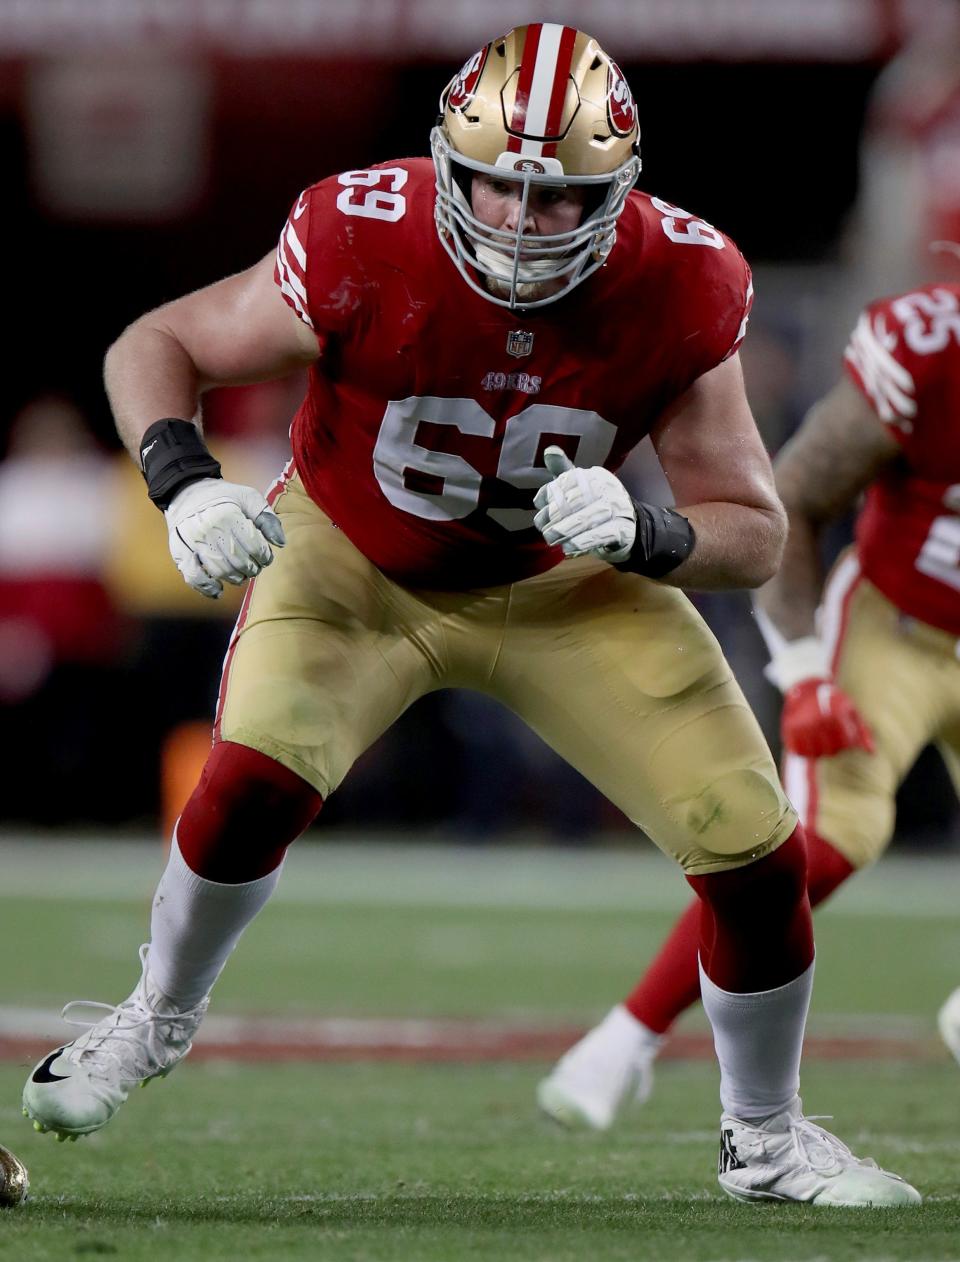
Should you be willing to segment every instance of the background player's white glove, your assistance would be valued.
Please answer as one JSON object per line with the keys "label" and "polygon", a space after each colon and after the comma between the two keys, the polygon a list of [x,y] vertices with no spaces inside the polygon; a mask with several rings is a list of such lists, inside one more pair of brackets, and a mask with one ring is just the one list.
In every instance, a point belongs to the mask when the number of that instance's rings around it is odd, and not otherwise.
{"label": "background player's white glove", "polygon": [[213,598],[221,596],[224,581],[237,585],[256,575],[274,559],[271,544],[281,547],[286,543],[282,524],[260,493],[252,488],[224,481],[220,478],[204,478],[187,485],[176,495],[164,512],[169,531],[169,547],[174,560],[185,581],[203,595]]}
{"label": "background player's white glove", "polygon": [[637,525],[636,512],[632,498],[623,484],[614,474],[599,466],[584,469],[576,467],[558,446],[545,448],[544,463],[554,479],[537,490],[533,504],[538,510],[533,522],[548,544],[559,544],[567,557],[593,555],[613,564],[628,559],[635,541]]}

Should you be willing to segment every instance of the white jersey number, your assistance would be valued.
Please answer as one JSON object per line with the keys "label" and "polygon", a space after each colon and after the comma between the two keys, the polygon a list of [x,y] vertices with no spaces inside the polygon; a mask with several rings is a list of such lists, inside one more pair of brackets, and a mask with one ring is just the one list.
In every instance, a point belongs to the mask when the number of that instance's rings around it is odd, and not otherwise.
{"label": "white jersey number", "polygon": [[402,218],[406,210],[406,199],[399,193],[408,180],[408,172],[401,168],[391,167],[377,170],[357,170],[345,172],[338,176],[338,182],[345,187],[336,200],[337,207],[343,214],[395,222]]}
{"label": "white jersey number", "polygon": [[[918,571],[960,591],[960,517],[952,515],[934,518],[915,564]],[[943,501],[947,508],[960,509],[960,484],[953,484],[944,494]]]}
{"label": "white jersey number", "polygon": [[951,338],[960,344],[960,305],[956,296],[948,290],[937,289],[929,293],[920,292],[906,295],[892,302],[892,310],[903,326],[903,336],[908,347],[918,354],[924,355],[939,352],[946,348]]}
{"label": "white jersey number", "polygon": [[726,245],[719,231],[705,221],[693,217],[691,213],[657,198],[651,198],[651,205],[662,214],[661,225],[664,234],[671,240],[679,243],[703,245],[722,250]]}
{"label": "white jersey number", "polygon": [[[496,421],[472,398],[412,397],[387,405],[373,454],[375,476],[389,503],[415,516],[436,521],[460,520],[474,511],[479,503],[482,475],[466,460],[454,454],[429,450],[415,442],[422,421],[495,440]],[[617,428],[594,412],[535,403],[508,419],[503,433],[496,477],[515,488],[535,490],[551,479],[548,470],[535,463],[544,435],[569,435],[579,439],[575,460],[583,467],[604,463],[612,447]],[[515,531],[532,527],[534,509],[491,506],[484,511],[505,530]]]}

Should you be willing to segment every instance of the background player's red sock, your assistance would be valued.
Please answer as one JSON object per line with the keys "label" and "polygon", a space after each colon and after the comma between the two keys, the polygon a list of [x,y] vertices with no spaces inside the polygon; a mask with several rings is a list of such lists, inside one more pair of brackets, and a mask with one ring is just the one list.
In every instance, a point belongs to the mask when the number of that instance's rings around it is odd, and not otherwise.
{"label": "background player's red sock", "polygon": [[823,901],[841,884],[856,871],[848,859],[829,843],[810,830],[806,828],[807,850],[807,879],[808,891],[811,907],[815,907]]}
{"label": "background player's red sock", "polygon": [[681,1013],[700,999],[700,983],[698,962],[701,904],[696,897],[680,916],[658,953],[639,982],[624,1001],[624,1005],[635,1018],[657,1034],[665,1033]]}

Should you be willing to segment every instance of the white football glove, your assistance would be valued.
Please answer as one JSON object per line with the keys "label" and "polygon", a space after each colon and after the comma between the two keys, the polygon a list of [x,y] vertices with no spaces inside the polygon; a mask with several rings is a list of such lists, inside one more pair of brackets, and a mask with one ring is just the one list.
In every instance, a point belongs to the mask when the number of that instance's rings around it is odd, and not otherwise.
{"label": "white football glove", "polygon": [[636,513],[633,502],[623,483],[612,473],[601,467],[577,468],[558,446],[545,448],[544,463],[554,479],[538,489],[533,502],[538,509],[533,522],[548,544],[559,544],[567,557],[592,555],[611,563],[622,562],[629,557],[636,538]]}
{"label": "white football glove", "polygon": [[186,583],[204,595],[215,599],[223,593],[223,581],[238,585],[255,576],[274,559],[271,544],[281,547],[286,543],[281,522],[258,491],[217,478],[204,478],[186,485],[173,499],[164,513],[169,530],[169,546],[173,558]]}

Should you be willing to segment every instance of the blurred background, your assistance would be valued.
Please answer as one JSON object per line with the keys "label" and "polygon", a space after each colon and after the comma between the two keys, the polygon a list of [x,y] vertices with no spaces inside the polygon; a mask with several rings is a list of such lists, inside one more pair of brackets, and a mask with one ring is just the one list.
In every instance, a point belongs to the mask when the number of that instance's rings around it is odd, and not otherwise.
{"label": "blurred background", "polygon": [[[742,356],[753,406],[769,449],[778,449],[810,404],[837,377],[845,338],[863,301],[928,279],[960,279],[960,262],[928,250],[931,239],[960,240],[960,0],[594,0],[588,10],[574,2],[466,5],[450,0],[0,0],[0,165],[8,246],[3,273],[9,318],[0,427],[0,689],[5,752],[0,824],[17,828],[165,830],[190,789],[208,737],[220,664],[237,604],[234,593],[215,605],[187,590],[169,559],[162,517],[149,505],[137,470],[118,448],[99,377],[104,350],[130,320],[152,306],[249,265],[270,250],[301,188],[329,174],[396,157],[425,154],[440,90],[475,48],[519,22],[544,19],[586,25],[624,69],[639,104],[644,168],[640,186],[717,224],[736,240],[755,269],[757,299]],[[472,693],[440,693],[417,704],[362,761],[322,814],[325,830],[488,841],[539,838],[573,845],[630,838],[627,822],[509,715]],[[205,415],[209,442],[232,480],[267,486],[285,462],[288,426],[303,387],[295,380],[209,395]],[[699,598],[774,746],[779,699],[761,675],[764,653],[744,596]],[[939,761],[928,753],[901,792],[898,846],[950,849],[958,842],[954,799]],[[828,542],[834,553],[848,536],[842,524]],[[645,479],[642,452],[631,476]]]}

